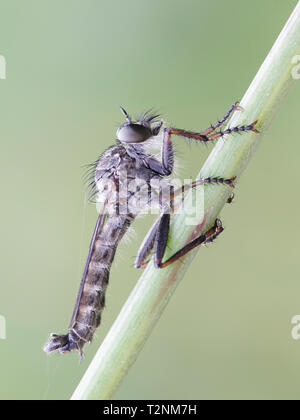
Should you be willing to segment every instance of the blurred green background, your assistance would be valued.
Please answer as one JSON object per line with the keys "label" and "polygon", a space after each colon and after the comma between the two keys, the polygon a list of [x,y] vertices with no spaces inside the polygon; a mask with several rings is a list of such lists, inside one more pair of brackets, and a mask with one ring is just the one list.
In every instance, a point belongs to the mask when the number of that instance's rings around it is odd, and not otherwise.
{"label": "blurred green background", "polygon": [[[133,114],[150,107],[159,109],[170,124],[199,131],[223,115],[230,104],[241,98],[297,2],[277,0],[228,1],[214,0],[135,0],[123,1],[91,0],[37,1],[1,0],[0,52],[7,60],[7,80],[0,80],[1,186],[1,261],[0,314],[5,316],[7,324],[7,340],[0,340],[0,399],[68,399],[140,275],[133,267],[134,256],[151,222],[148,218],[136,222],[136,237],[129,246],[121,246],[114,262],[102,325],[92,345],[86,347],[86,357],[80,366],[77,354],[46,356],[41,349],[50,332],[65,332],[70,319],[96,215],[94,205],[84,205],[82,165],[94,161],[103,150],[114,142],[116,127],[123,119],[118,108],[120,103]],[[224,210],[221,216],[227,232],[212,246],[201,249],[133,367],[115,397],[119,399],[229,399],[235,398],[298,399],[300,395],[300,342],[291,338],[291,318],[300,312],[300,275],[298,214],[300,209],[299,182],[299,80],[286,100],[236,190],[236,202]],[[180,176],[195,176],[211,148],[187,146],[180,138],[176,142],[182,170]]]}

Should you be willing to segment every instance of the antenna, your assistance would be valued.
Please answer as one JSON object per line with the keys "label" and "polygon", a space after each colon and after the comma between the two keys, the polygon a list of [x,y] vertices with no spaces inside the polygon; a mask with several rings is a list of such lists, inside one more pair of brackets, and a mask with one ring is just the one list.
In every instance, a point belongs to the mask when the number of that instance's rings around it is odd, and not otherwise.
{"label": "antenna", "polygon": [[128,123],[131,123],[131,119],[127,112],[125,110],[121,105],[120,108],[121,111],[124,115],[125,116]]}

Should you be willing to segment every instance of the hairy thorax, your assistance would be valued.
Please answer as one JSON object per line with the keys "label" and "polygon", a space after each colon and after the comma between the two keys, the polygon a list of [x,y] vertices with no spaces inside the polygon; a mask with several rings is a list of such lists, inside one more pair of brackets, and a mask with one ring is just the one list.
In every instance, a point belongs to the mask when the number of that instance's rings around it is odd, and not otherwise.
{"label": "hairy thorax", "polygon": [[146,158],[150,155],[147,155],[141,146],[125,145],[116,145],[107,149],[99,158],[95,172],[96,198],[96,203],[103,205],[104,203],[107,213],[128,214],[136,215],[150,207],[157,207],[160,184],[162,182],[166,183],[166,179],[162,177],[146,166]]}

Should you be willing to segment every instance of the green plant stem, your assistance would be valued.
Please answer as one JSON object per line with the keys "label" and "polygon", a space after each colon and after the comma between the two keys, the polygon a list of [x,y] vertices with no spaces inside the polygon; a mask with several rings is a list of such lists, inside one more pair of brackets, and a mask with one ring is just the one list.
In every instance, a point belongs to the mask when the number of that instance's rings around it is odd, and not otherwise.
{"label": "green plant stem", "polygon": [[[111,399],[142,348],[144,343],[161,315],[174,291],[184,275],[197,250],[195,250],[184,257],[184,264],[177,262],[161,270],[155,269],[152,260],[147,266],[112,327],[102,344],[74,393],[71,399]],[[235,112],[230,121],[230,126],[240,125],[258,119],[258,128],[262,134],[244,133],[241,137],[237,134],[219,140],[204,165],[200,173],[200,177],[206,177],[217,174],[227,177],[234,175],[240,176],[247,165],[262,137],[287,93],[295,81],[292,77],[292,70],[295,65],[292,61],[293,57],[300,54],[300,1],[293,12],[241,101],[244,112]],[[225,203],[230,192],[230,188],[215,187],[207,184],[204,189],[204,202],[203,211],[199,212],[196,231],[204,231],[213,224]],[[194,194],[188,193],[185,203],[185,211],[175,215],[171,228],[169,248],[176,251],[183,246],[195,231],[195,226],[190,226],[186,223],[189,211],[194,203]]]}

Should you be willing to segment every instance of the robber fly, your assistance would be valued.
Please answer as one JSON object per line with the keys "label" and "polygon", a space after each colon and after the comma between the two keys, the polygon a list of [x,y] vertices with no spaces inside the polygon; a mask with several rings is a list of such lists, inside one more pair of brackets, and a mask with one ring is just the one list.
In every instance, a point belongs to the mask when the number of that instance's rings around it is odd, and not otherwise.
{"label": "robber fly", "polygon": [[[202,132],[197,132],[167,127],[162,129],[163,123],[158,116],[147,113],[141,115],[135,122],[121,106],[120,108],[126,120],[118,129],[116,134],[117,144],[110,147],[102,154],[92,167],[93,176],[92,187],[95,193],[99,193],[103,204],[97,220],[92,239],[68,333],[64,335],[51,334],[50,339],[44,349],[46,353],[56,351],[63,353],[78,349],[81,355],[85,343],[91,342],[96,329],[100,324],[101,316],[105,303],[105,294],[109,278],[110,270],[115,254],[117,246],[128,228],[141,210],[141,206],[136,205],[138,197],[145,196],[145,191],[141,187],[133,189],[129,186],[138,179],[143,181],[148,188],[147,197],[153,180],[168,180],[173,171],[174,161],[174,154],[171,136],[175,135],[205,143],[213,141],[228,134],[235,132],[241,133],[249,131],[257,133],[255,121],[248,125],[244,125],[217,131],[229,118],[234,111],[241,110],[239,103],[235,103],[229,109],[223,118]],[[223,231],[222,223],[218,218],[207,232],[203,233],[164,261],[164,256],[168,238],[171,213],[167,200],[162,199],[160,203],[162,211],[141,245],[135,261],[135,268],[145,267],[148,263],[147,259],[152,251],[154,252],[154,263],[156,268],[161,269],[167,266],[181,257],[197,246],[211,242]],[[226,187],[233,187],[235,175],[228,179],[220,176],[194,180],[188,187],[195,188],[200,185],[211,184],[222,184]],[[158,138],[161,133],[161,160],[146,152],[145,146],[154,139]],[[169,201],[173,200],[175,196],[182,192],[182,188],[175,189],[170,188]]]}

